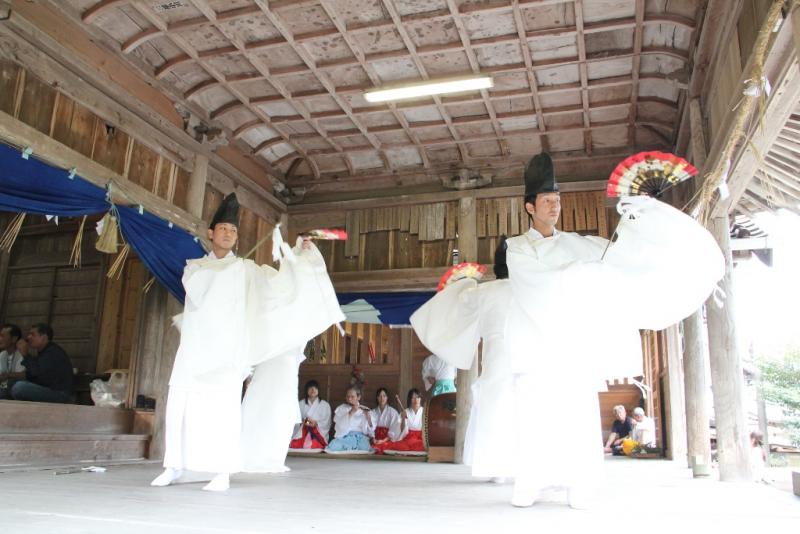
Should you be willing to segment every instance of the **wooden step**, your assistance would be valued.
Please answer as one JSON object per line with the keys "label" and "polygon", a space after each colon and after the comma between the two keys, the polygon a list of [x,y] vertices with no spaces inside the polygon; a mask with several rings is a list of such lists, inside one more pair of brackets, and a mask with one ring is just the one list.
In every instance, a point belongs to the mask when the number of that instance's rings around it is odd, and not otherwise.
{"label": "wooden step", "polygon": [[51,434],[66,433],[89,433],[122,434],[131,433],[133,424],[133,410],[118,408],[106,408],[68,404],[44,403],[0,400],[0,433],[47,433]]}
{"label": "wooden step", "polygon": [[0,467],[16,467],[32,465],[60,465],[76,462],[96,462],[122,460],[137,460],[146,458],[150,436],[140,434],[90,433],[2,433],[0,437]]}

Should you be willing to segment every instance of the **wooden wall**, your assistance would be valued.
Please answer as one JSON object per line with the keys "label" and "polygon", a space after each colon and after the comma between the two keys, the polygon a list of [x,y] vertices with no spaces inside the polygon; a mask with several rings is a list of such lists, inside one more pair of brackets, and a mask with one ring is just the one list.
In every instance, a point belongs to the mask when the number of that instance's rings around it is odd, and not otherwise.
{"label": "wooden wall", "polygon": [[[451,264],[453,248],[457,248],[458,222],[458,202],[451,201],[399,206],[385,206],[355,210],[323,212],[317,215],[303,215],[290,218],[290,236],[312,228],[327,227],[344,227],[350,238],[346,241],[319,242],[319,247],[331,272],[371,271],[445,266]],[[499,235],[515,236],[528,229],[528,217],[520,197],[476,198],[476,214],[478,262],[491,264]],[[608,237],[604,191],[562,193],[562,215],[557,226],[561,230]]]}
{"label": "wooden wall", "polygon": [[[0,263],[0,322],[16,323],[25,332],[34,322],[50,323],[54,331],[54,341],[61,345],[70,356],[74,367],[81,372],[94,372],[96,365],[96,353],[99,329],[97,318],[102,305],[105,265],[105,258],[94,249],[94,222],[86,223],[82,243],[82,262],[79,269],[70,264],[71,252],[79,226],[77,219],[62,219],[57,226],[54,221],[49,222],[42,216],[29,215],[10,254],[3,254]],[[10,214],[2,214],[2,229],[11,218]]]}

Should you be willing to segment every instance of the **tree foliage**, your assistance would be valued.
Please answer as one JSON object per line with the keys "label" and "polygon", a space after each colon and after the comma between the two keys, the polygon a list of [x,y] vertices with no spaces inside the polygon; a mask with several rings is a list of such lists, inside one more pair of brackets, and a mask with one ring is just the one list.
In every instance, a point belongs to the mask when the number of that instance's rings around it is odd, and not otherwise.
{"label": "tree foliage", "polygon": [[782,359],[769,359],[763,358],[757,361],[761,376],[760,389],[762,397],[766,400],[782,407],[786,418],[784,422],[787,429],[791,433],[793,444],[800,447],[800,349],[795,348],[788,351]]}

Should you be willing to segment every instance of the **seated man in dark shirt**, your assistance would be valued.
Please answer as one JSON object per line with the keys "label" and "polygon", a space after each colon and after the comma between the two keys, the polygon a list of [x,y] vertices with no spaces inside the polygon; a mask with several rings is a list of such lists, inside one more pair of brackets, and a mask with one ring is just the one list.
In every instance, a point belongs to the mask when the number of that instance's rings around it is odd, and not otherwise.
{"label": "seated man in dark shirt", "polygon": [[622,443],[624,439],[630,437],[634,426],[632,420],[627,416],[625,407],[621,405],[614,406],[615,419],[611,431],[605,445],[605,452],[617,455],[623,455],[622,448]]}
{"label": "seated man in dark shirt", "polygon": [[23,356],[22,364],[25,368],[26,380],[17,381],[11,389],[11,395],[13,399],[27,401],[65,403],[71,402],[73,389],[73,370],[71,362],[65,351],[58,345],[52,341],[53,335],[52,327],[43,323],[37,323],[31,327],[27,337],[27,341],[20,340],[18,347]]}

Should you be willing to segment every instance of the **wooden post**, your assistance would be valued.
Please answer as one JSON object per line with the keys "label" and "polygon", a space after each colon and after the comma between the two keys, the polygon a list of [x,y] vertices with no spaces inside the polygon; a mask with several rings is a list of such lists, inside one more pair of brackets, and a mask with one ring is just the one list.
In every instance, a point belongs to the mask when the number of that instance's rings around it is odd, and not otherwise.
{"label": "wooden post", "polygon": [[195,157],[194,167],[191,174],[187,190],[187,211],[198,218],[202,218],[203,214],[203,207],[209,164],[209,160],[207,156],[198,153]]}
{"label": "wooden post", "polygon": [[683,379],[681,361],[681,340],[678,325],[674,325],[665,330],[665,336],[667,356],[666,405],[667,459],[684,461],[687,453],[686,416],[684,409]]}
{"label": "wooden post", "polygon": [[[478,376],[477,358],[473,358],[473,364],[469,370],[458,370],[457,379],[456,428],[456,435],[454,457],[454,463],[463,463],[463,450],[472,402],[471,388]],[[470,196],[459,199],[458,240],[458,246],[461,256],[461,261],[477,262],[477,228],[476,199]]]}
{"label": "wooden post", "polygon": [[403,328],[400,332],[400,371],[398,393],[401,399],[405,399],[406,394],[413,386],[412,370],[413,356],[413,330],[410,328]]}
{"label": "wooden post", "polygon": [[[689,464],[695,477],[708,475],[710,466],[710,438],[708,409],[705,399],[707,385],[706,374],[707,349],[705,323],[702,308],[683,321],[684,347],[683,359],[684,379],[685,407],[687,430],[687,449]],[[704,169],[707,153],[701,107],[699,98],[693,98],[689,103],[692,155],[695,168]]]}
{"label": "wooden post", "polygon": [[169,386],[169,380],[180,340],[180,333],[171,325],[172,317],[183,311],[183,306],[171,295],[164,291],[165,305],[162,323],[164,329],[159,361],[155,376],[154,393],[156,404],[154,427],[150,450],[150,459],[162,459],[165,451],[165,420],[166,408]]}
{"label": "wooden post", "polygon": [[707,385],[706,374],[707,349],[705,340],[706,334],[702,308],[683,321],[684,343],[683,365],[684,369],[685,406],[687,430],[687,449],[689,464],[695,477],[710,475],[710,437],[708,408],[705,397]]}
{"label": "wooden post", "polygon": [[732,279],[733,261],[730,247],[729,218],[726,214],[709,220],[709,229],[719,244],[725,258],[726,270],[720,285],[725,294],[722,308],[718,307],[712,296],[707,302],[710,357],[712,385],[716,426],[717,456],[720,472],[720,479],[724,481],[748,481],[751,477],[748,452],[749,447],[743,395],[743,371],[736,336]]}

